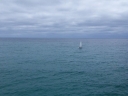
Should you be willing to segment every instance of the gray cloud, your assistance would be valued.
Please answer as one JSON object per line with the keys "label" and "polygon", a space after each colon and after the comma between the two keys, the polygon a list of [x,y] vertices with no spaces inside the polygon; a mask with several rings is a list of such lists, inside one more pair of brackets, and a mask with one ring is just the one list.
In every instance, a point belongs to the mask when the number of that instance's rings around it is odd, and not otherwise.
{"label": "gray cloud", "polygon": [[0,37],[50,37],[54,36],[55,37],[78,37],[86,37],[91,36],[89,37],[105,36],[102,34],[110,34],[106,36],[114,36],[112,37],[119,35],[123,37],[124,35],[128,34],[128,18],[127,20],[128,14],[128,1],[126,0],[46,0],[15,0],[1,0],[0,3]]}

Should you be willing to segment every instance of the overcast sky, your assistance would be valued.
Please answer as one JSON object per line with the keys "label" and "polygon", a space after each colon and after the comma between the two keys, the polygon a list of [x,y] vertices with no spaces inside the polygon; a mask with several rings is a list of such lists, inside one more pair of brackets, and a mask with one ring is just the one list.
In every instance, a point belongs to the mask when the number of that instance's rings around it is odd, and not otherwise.
{"label": "overcast sky", "polygon": [[0,37],[40,37],[44,38],[51,37],[57,38],[55,37],[62,38],[62,37],[69,38],[74,38],[72,37],[81,38],[128,38],[128,0],[0,0]]}

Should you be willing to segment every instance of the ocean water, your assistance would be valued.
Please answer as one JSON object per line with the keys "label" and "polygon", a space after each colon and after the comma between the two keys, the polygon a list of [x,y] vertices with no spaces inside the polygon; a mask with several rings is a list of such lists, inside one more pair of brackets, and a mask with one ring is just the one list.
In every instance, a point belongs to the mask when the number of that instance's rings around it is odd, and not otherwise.
{"label": "ocean water", "polygon": [[[21,38],[21,39],[16,38],[10,39],[4,38],[6,39],[0,39],[0,96],[128,96],[128,39],[25,39]],[[78,49],[79,44],[81,40],[83,44],[82,50]]]}

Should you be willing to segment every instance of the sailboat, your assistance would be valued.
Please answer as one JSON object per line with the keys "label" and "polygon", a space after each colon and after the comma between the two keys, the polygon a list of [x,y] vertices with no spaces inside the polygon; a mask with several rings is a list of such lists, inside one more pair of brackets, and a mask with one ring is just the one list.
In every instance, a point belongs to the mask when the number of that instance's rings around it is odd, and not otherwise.
{"label": "sailboat", "polygon": [[82,42],[80,42],[79,49],[82,49]]}

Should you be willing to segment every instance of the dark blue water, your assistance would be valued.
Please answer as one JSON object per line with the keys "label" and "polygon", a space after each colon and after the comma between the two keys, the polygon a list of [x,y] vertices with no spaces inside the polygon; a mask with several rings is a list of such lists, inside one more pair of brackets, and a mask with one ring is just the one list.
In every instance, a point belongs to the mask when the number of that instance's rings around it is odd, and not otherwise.
{"label": "dark blue water", "polygon": [[[0,96],[128,96],[128,39],[0,39]],[[83,49],[79,50],[78,47],[81,40],[83,44]]]}

